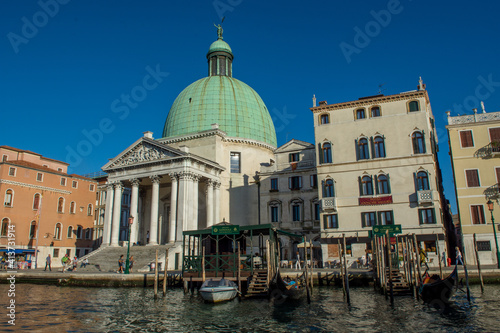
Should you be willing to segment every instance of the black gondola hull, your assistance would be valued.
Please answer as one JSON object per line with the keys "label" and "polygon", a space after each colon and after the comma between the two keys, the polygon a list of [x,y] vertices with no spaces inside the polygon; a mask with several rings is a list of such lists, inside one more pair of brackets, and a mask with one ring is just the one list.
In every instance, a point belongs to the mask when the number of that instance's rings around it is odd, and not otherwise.
{"label": "black gondola hull", "polygon": [[433,302],[440,301],[444,303],[448,303],[455,290],[458,279],[457,265],[454,270],[449,276],[442,280],[431,283],[423,284],[421,291],[421,297],[424,302],[429,303]]}

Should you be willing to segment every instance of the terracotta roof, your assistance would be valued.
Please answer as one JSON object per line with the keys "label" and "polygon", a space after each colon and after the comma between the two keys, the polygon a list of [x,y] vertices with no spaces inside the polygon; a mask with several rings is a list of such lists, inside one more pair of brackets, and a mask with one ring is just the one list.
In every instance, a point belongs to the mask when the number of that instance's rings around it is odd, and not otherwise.
{"label": "terracotta roof", "polygon": [[11,161],[1,162],[0,164],[14,165],[28,168],[50,173],[62,175],[63,176],[77,178],[90,181],[93,181],[97,183],[95,180],[89,178],[74,174],[69,174],[52,169],[45,167],[39,165],[34,163],[20,160],[14,160],[16,161]]}
{"label": "terracotta roof", "polygon": [[46,157],[38,153],[33,152],[28,150],[24,150],[12,147],[5,145],[1,145],[0,148],[8,149],[13,151],[27,153],[35,155],[40,156],[41,159],[57,162],[65,165],[69,165],[70,164],[59,160],[58,160]]}

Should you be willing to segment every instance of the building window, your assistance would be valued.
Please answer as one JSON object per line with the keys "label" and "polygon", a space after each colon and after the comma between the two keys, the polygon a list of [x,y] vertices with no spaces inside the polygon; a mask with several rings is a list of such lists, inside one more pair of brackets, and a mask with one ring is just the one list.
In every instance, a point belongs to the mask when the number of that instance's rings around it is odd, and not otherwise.
{"label": "building window", "polygon": [[33,204],[33,210],[38,210],[40,206],[40,197],[41,197],[39,193],[37,193],[34,195]]}
{"label": "building window", "polygon": [[36,221],[32,221],[30,226],[29,237],[31,239],[35,239],[36,237]]}
{"label": "building window", "polygon": [[72,181],[72,188],[77,188],[78,186],[78,182],[76,181]]}
{"label": "building window", "polygon": [[473,139],[472,130],[466,130],[458,132],[460,133],[460,137],[461,147],[464,148],[474,147]]}
{"label": "building window", "polygon": [[289,189],[294,190],[300,190],[302,186],[302,177],[300,176],[296,176],[292,177],[289,177]]}
{"label": "building window", "polygon": [[320,203],[315,201],[314,204],[314,219],[315,221],[319,221],[320,219],[320,213],[321,207]]}
{"label": "building window", "polygon": [[299,153],[290,153],[289,156],[289,162],[298,162],[300,159]]}
{"label": "building window", "polygon": [[317,175],[315,174],[311,175],[310,176],[310,184],[311,188],[317,188]]}
{"label": "building window", "polygon": [[500,144],[500,127],[495,127],[497,128],[489,128],[490,140],[490,142],[496,142],[497,144],[497,146],[493,148],[497,148],[496,152],[500,151],[498,145],[499,142]]}
{"label": "building window", "polygon": [[8,161],[8,155],[3,155],[2,158],[2,162],[4,162]]}
{"label": "building window", "polygon": [[382,212],[378,212],[378,217],[379,225],[393,225],[394,223],[393,215],[393,211],[380,211]]}
{"label": "building window", "polygon": [[384,138],[380,136],[376,136],[378,137],[375,137],[373,142],[374,144],[374,158],[382,158],[386,157],[385,148]]}
{"label": "building window", "polygon": [[320,116],[320,124],[328,124],[330,122],[329,119],[329,114],[323,114],[321,115]]}
{"label": "building window", "polygon": [[13,201],[14,193],[12,189],[8,189],[5,194],[4,206],[7,207],[12,207],[13,205]]}
{"label": "building window", "polygon": [[360,108],[362,109],[357,109],[356,112],[356,119],[364,119],[366,118],[365,109],[364,109]]}
{"label": "building window", "polygon": [[490,241],[476,241],[477,250],[480,251],[485,251],[490,252],[491,250],[491,245]]}
{"label": "building window", "polygon": [[323,163],[332,163],[332,159],[331,144],[327,142],[323,144],[322,151],[323,159]]}
{"label": "building window", "polygon": [[376,224],[376,212],[363,212],[362,214],[361,212],[362,227],[368,227],[375,226]]}
{"label": "building window", "polygon": [[43,180],[43,173],[37,173],[37,175],[36,179],[38,182],[42,182]]}
{"label": "building window", "polygon": [[338,219],[337,214],[328,214],[330,215],[325,215],[323,216],[324,224],[324,229],[329,229],[338,228]]}
{"label": "building window", "polygon": [[58,205],[57,212],[59,213],[63,213],[64,211],[64,198],[62,197],[61,196],[58,200]]}
{"label": "building window", "polygon": [[270,209],[271,218],[271,222],[279,222],[279,207],[277,206],[271,206]]}
{"label": "building window", "polygon": [[369,152],[368,141],[366,138],[362,138],[358,140],[357,144],[358,160],[360,160],[369,159]]}
{"label": "building window", "polygon": [[60,185],[62,186],[66,186],[66,178],[61,178]]}
{"label": "building window", "polygon": [[53,258],[58,258],[59,256],[59,249],[54,249],[53,252]]}
{"label": "building window", "polygon": [[278,180],[278,178],[272,178],[271,181],[271,191],[279,191]]}
{"label": "building window", "polygon": [[382,175],[384,174],[375,177],[377,194],[390,194],[391,192],[390,188],[389,177],[388,175]]}
{"label": "building window", "polygon": [[73,238],[73,228],[74,227],[70,226],[68,228],[67,234],[67,238]]}
{"label": "building window", "polygon": [[417,131],[412,134],[412,138],[413,152],[415,154],[421,154],[425,153],[425,146],[424,137],[422,133]]}
{"label": "building window", "polygon": [[429,186],[428,173],[424,171],[420,171],[415,175],[416,179],[417,191],[428,190],[431,188]]}
{"label": "building window", "polygon": [[79,225],[77,228],[76,237],[77,239],[81,239],[82,237],[82,232],[83,230],[82,226]]}
{"label": "building window", "polygon": [[87,239],[87,240],[91,239],[91,229],[89,228],[88,227],[85,231],[85,239]]}
{"label": "building window", "polygon": [[470,170],[465,170],[466,172],[466,177],[467,187],[480,187],[480,183],[478,171],[477,169],[472,169]]}
{"label": "building window", "polygon": [[294,203],[292,206],[292,219],[294,222],[301,221],[301,205],[298,203]]}
{"label": "building window", "polygon": [[367,175],[364,175],[360,180],[360,194],[361,196],[368,195],[373,195],[373,190],[372,177]]}
{"label": "building window", "polygon": [[371,117],[379,117],[381,116],[380,107],[376,106],[377,107],[372,107],[371,110]]}
{"label": "building window", "polygon": [[324,197],[334,197],[334,183],[332,179],[328,179],[324,181],[323,196]]}
{"label": "building window", "polygon": [[76,212],[76,204],[73,200],[70,204],[70,212],[71,214],[75,214]]}
{"label": "building window", "polygon": [[95,185],[94,184],[90,184],[89,187],[89,191],[93,192],[95,189]]}
{"label": "building window", "polygon": [[241,157],[239,152],[231,152],[230,155],[230,169],[231,173],[239,173],[241,172],[240,165],[240,157]]}
{"label": "building window", "polygon": [[58,168],[57,171],[59,172],[63,172],[63,169],[62,168]]}
{"label": "building window", "polygon": [[11,176],[15,177],[16,175],[16,168],[12,167],[9,167],[9,176]]}
{"label": "building window", "polygon": [[485,224],[485,220],[484,209],[483,205],[471,205],[471,220],[472,224]]}
{"label": "building window", "polygon": [[420,110],[419,106],[419,102],[417,101],[410,101],[408,104],[408,106],[409,112],[413,112],[418,111]]}
{"label": "building window", "polygon": [[433,208],[430,208],[426,209],[419,209],[419,220],[420,224],[436,224],[435,213],[434,209]]}
{"label": "building window", "polygon": [[88,216],[92,216],[93,214],[93,208],[92,204],[89,204],[87,208],[87,214]]}
{"label": "building window", "polygon": [[3,218],[2,220],[1,227],[1,231],[0,236],[3,237],[7,237],[8,235],[8,227],[10,222],[8,218]]}
{"label": "building window", "polygon": [[61,230],[62,226],[61,223],[57,223],[55,227],[54,238],[58,240],[62,239],[61,238]]}

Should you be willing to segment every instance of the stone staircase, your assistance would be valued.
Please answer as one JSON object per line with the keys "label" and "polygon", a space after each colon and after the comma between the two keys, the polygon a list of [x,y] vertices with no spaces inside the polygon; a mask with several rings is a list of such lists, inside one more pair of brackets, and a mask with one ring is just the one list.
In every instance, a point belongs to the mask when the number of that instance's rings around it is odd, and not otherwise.
{"label": "stone staircase", "polygon": [[[126,260],[127,247],[100,247],[100,248],[90,253],[83,257],[79,258],[77,271],[86,272],[118,272],[118,261],[120,256],[123,255]],[[167,249],[172,247],[172,245],[160,245],[156,246],[134,246],[130,247],[130,256],[134,256],[134,261],[133,272],[145,272],[150,270],[149,266],[151,262],[155,261],[156,250],[158,250],[158,260],[161,265],[161,269],[164,270],[165,253]],[[84,268],[80,268],[81,263],[84,258],[88,258],[89,264]]]}
{"label": "stone staircase", "polygon": [[267,282],[267,270],[256,270],[251,278],[246,295],[246,297],[268,297],[269,286]]}
{"label": "stone staircase", "polygon": [[[409,285],[402,273],[397,268],[393,268],[392,271],[393,293],[396,295],[403,295],[410,294],[411,290]],[[389,275],[389,270],[390,269],[386,268],[387,279],[388,279]],[[389,282],[387,281],[387,283],[386,290],[390,290]]]}

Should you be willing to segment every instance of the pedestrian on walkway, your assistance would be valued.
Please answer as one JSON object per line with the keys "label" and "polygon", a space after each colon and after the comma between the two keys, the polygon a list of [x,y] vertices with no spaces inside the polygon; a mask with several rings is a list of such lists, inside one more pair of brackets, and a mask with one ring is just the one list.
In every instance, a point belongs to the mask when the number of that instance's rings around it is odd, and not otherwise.
{"label": "pedestrian on walkway", "polygon": [[119,269],[117,272],[118,273],[124,273],[124,261],[123,259],[124,255],[121,255],[118,261]]}
{"label": "pedestrian on walkway", "polygon": [[48,256],[46,258],[46,265],[44,271],[48,270],[47,269],[48,266],[50,272],[51,270],[51,256],[49,253]]}
{"label": "pedestrian on walkway", "polygon": [[130,256],[129,261],[129,272],[132,272],[132,269],[135,261],[133,256],[134,255]]}
{"label": "pedestrian on walkway", "polygon": [[77,256],[75,256],[72,263],[73,267],[72,271],[75,272],[77,271],[77,266],[78,260]]}
{"label": "pedestrian on walkway", "polygon": [[70,257],[69,259],[68,254],[65,254],[63,258],[61,260],[62,266],[62,270],[63,274],[65,270],[67,267],[65,266],[69,264],[68,261],[70,261]]}
{"label": "pedestrian on walkway", "polygon": [[298,270],[301,270],[300,257],[299,251],[297,251],[297,256],[295,268]]}
{"label": "pedestrian on walkway", "polygon": [[458,246],[454,249],[456,249],[456,262],[457,266],[458,264],[463,265],[462,255],[460,250]]}
{"label": "pedestrian on walkway", "polygon": [[86,258],[82,260],[80,268],[86,268],[86,267],[88,264],[89,263],[87,258]]}

